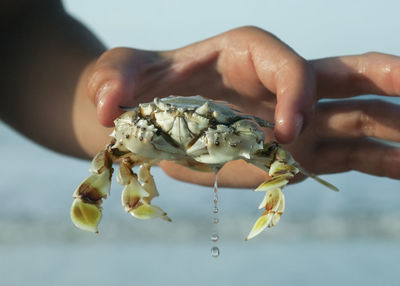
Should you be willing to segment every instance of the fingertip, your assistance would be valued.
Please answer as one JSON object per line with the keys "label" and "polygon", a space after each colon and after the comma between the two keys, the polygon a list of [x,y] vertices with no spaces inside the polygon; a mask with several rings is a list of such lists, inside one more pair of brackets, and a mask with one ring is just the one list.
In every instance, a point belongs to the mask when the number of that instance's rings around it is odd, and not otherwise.
{"label": "fingertip", "polygon": [[124,51],[119,49],[114,49],[104,53],[90,69],[87,86],[88,96],[96,107],[98,120],[100,123],[106,127],[112,127],[114,119],[124,112],[118,106],[129,106],[133,98],[133,90],[135,85],[133,73],[129,65],[129,61],[124,58]]}
{"label": "fingertip", "polygon": [[287,144],[291,143],[294,139],[294,137],[292,133],[288,130],[286,122],[282,119],[277,121],[276,121],[275,125],[274,134],[278,142],[282,144]]}
{"label": "fingertip", "polygon": [[288,116],[280,116],[279,113],[276,117],[274,133],[276,138],[279,142],[283,144],[287,144],[291,143],[298,137],[301,132],[303,128],[304,122],[304,116],[300,113],[296,113]]}
{"label": "fingertip", "polygon": [[115,118],[116,118],[124,112],[120,107],[123,98],[126,93],[125,87],[121,81],[114,80],[104,84],[99,90],[95,98],[95,104],[97,108],[97,113],[98,119],[101,124],[106,127],[113,127]]}

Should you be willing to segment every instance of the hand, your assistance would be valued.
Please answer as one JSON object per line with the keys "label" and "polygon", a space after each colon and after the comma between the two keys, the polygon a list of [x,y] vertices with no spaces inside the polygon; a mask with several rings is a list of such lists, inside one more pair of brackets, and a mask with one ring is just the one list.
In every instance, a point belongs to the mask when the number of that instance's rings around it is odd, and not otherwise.
{"label": "hand", "polygon": [[244,112],[255,114],[276,123],[275,135],[280,142],[289,143],[299,134],[312,109],[314,96],[314,80],[311,66],[287,46],[271,34],[257,28],[245,27],[230,31],[215,37],[177,50],[165,52],[153,52],[122,48],[108,51],[99,59],[93,71],[89,86],[90,97],[97,107],[99,121],[106,126],[111,126],[114,119],[123,112],[119,106],[133,106],[151,100],[155,97],[164,97],[171,94],[180,95],[189,95],[200,94],[209,98],[229,101],[242,108]]}
{"label": "hand", "polygon": [[[98,117],[103,124],[111,125],[113,119],[122,112],[118,106],[130,106],[151,100],[155,96],[162,97],[170,94],[191,95],[195,93],[206,95],[211,98],[228,100],[241,107],[243,111],[271,120],[277,99],[275,118],[278,122],[275,136],[282,142],[289,142],[296,137],[296,122],[292,114],[307,115],[313,104],[315,85],[318,99],[324,98],[350,97],[364,94],[399,95],[400,79],[395,77],[399,72],[400,61],[397,57],[379,54],[370,54],[317,60],[306,63],[283,44],[266,32],[251,28],[242,28],[178,50],[167,52],[148,52],[129,49],[110,50],[98,61],[91,80],[91,98],[97,105]],[[396,105],[373,101],[337,101],[320,103],[316,106],[315,115],[294,143],[285,146],[306,169],[317,174],[357,170],[371,174],[400,178],[398,168],[400,151],[364,137],[368,136],[400,142],[400,127],[397,119],[400,110]],[[220,185],[239,187],[255,186],[266,179],[266,173],[242,161],[228,163],[219,174]],[[169,162],[162,162],[162,166],[166,173],[178,179],[201,184],[211,184],[213,179],[211,174],[195,172]],[[98,97],[98,91],[105,89],[103,97]],[[286,112],[290,119],[280,121]],[[253,48],[249,48],[248,42],[255,43]],[[272,133],[266,137],[274,140]],[[237,173],[247,174],[238,178]],[[269,47],[268,52],[259,52]],[[272,49],[274,56],[270,57]]]}
{"label": "hand", "polygon": [[[307,169],[318,174],[342,172],[351,170],[355,170],[374,175],[400,179],[400,149],[374,139],[380,139],[395,142],[400,142],[400,106],[386,101],[352,99],[354,100],[337,100],[319,103],[316,108],[315,116],[309,126],[301,135],[295,143],[287,147],[293,154]],[[317,99],[330,98],[348,98],[365,94],[374,94],[386,96],[400,96],[400,57],[376,53],[368,53],[362,55],[338,57],[316,60],[311,62],[316,74],[317,82]]]}
{"label": "hand", "polygon": [[[387,145],[380,140],[385,140],[400,143],[400,106],[386,101],[378,100],[363,100],[359,99],[345,100],[339,99],[317,103],[313,118],[295,142],[285,146],[305,169],[317,174],[335,173],[355,170],[374,175],[400,179],[400,149],[393,144]],[[329,58],[311,61],[317,80],[317,93],[318,99],[329,98],[351,98],[358,95],[367,94],[374,94],[388,96],[400,96],[400,57],[375,53],[369,53],[361,55]],[[236,161],[223,168],[219,176],[219,182],[223,185],[235,187],[255,187],[266,178],[266,174],[259,169],[242,161]],[[181,167],[171,168],[168,163],[163,163],[164,170],[172,176],[176,178],[188,181],[206,184],[212,184],[213,177],[205,174],[186,171]],[[304,179],[304,177],[296,176],[292,182]]]}

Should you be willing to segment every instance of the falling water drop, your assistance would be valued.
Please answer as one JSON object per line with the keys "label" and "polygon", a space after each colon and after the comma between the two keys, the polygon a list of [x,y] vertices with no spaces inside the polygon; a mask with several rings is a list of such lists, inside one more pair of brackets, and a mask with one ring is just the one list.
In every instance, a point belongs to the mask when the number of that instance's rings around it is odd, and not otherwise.
{"label": "falling water drop", "polygon": [[218,213],[219,209],[218,208],[218,187],[217,172],[215,175],[214,187],[213,188],[214,193],[213,198],[214,206],[213,213]]}
{"label": "falling water drop", "polygon": [[[215,226],[215,231],[211,236],[211,240],[214,244],[215,243],[219,240],[219,236],[216,230],[216,226],[219,222],[219,219],[217,214],[219,213],[218,204],[218,193],[217,170],[215,173],[215,178],[213,190],[213,201],[214,205],[212,211],[214,215],[213,219],[213,223]],[[214,245],[211,249],[211,253],[212,257],[216,258],[220,255],[220,251],[218,247]]]}
{"label": "falling water drop", "polygon": [[212,257],[216,258],[220,255],[220,251],[218,247],[215,246],[211,248],[211,253]]}
{"label": "falling water drop", "polygon": [[211,240],[212,242],[216,242],[220,239],[219,238],[218,234],[214,233],[213,235],[212,233]]}

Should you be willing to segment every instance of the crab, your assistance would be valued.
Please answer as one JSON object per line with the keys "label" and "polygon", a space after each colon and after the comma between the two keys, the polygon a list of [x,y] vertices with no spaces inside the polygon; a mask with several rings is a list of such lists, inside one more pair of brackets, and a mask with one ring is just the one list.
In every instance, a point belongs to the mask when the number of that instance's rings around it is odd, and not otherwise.
{"label": "crab", "polygon": [[[118,182],[125,187],[122,192],[122,205],[126,212],[139,219],[149,219],[160,218],[167,221],[171,221],[166,212],[152,203],[152,199],[159,195],[150,168],[163,160],[171,160],[194,170],[217,173],[225,163],[235,160],[242,159],[268,172],[270,178],[261,184],[255,191],[262,191],[266,193],[259,207],[264,210],[248,234],[246,241],[261,233],[265,228],[274,226],[278,223],[285,207],[285,199],[282,188],[299,172],[314,179],[332,190],[337,191],[336,187],[303,169],[279,143],[266,141],[264,133],[261,128],[273,128],[275,124],[254,116],[244,114],[232,108],[230,103],[206,99],[200,96],[183,97],[177,96],[170,96],[165,98],[155,98],[153,102],[139,104],[136,108],[130,108],[115,121],[115,128],[111,135],[112,139],[111,143],[93,158],[90,170],[91,175],[79,185],[73,195],[74,200],[71,209],[71,219],[78,228],[97,233],[102,214],[102,202],[110,193],[111,178],[113,171],[113,162],[117,160],[121,161],[116,177]],[[139,165],[137,174],[131,169]]]}

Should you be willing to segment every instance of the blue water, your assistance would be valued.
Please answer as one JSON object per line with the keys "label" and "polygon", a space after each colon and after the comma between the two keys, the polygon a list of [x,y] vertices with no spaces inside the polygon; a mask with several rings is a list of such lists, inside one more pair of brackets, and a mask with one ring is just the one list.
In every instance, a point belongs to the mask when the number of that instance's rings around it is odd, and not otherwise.
{"label": "blue water", "polygon": [[288,244],[268,244],[258,245],[239,243],[221,243],[223,251],[218,259],[210,258],[208,245],[204,243],[176,243],[108,244],[96,243],[88,245],[69,245],[61,244],[39,245],[34,247],[18,246],[0,249],[0,256],[8,258],[0,262],[1,285],[44,285],[200,285],[350,285],[399,285],[398,260],[400,249],[396,243],[384,243],[377,241],[324,242],[307,241]]}

